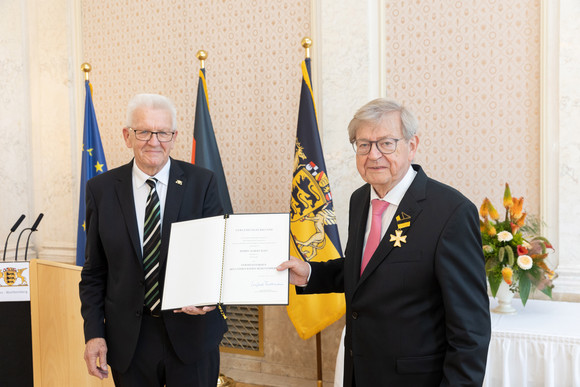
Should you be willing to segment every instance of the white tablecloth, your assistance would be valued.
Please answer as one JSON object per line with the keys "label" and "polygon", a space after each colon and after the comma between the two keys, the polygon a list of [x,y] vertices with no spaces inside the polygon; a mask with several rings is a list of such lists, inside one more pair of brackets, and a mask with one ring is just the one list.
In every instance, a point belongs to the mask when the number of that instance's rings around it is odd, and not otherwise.
{"label": "white tablecloth", "polygon": [[[536,300],[529,300],[524,308],[519,299],[514,299],[511,304],[518,310],[516,315],[503,315],[492,313],[492,336],[490,344],[484,386],[489,387],[537,387],[580,387],[580,303],[574,303]],[[489,303],[492,309],[497,305],[497,300],[493,299]]]}
{"label": "white tablecloth", "polygon": [[[511,301],[518,314],[510,315],[491,314],[492,326],[492,335],[489,349],[484,387],[580,387],[580,303],[533,300],[529,300],[524,308],[518,298]],[[344,347],[344,330],[336,360],[335,387],[342,387],[342,382]],[[490,303],[491,310],[497,306],[497,301],[491,298]]]}

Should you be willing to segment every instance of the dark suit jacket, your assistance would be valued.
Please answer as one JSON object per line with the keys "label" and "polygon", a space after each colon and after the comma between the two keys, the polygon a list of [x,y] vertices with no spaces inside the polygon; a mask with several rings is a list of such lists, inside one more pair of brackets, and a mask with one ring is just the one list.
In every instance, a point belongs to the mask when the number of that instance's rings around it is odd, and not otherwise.
{"label": "dark suit jacket", "polygon": [[395,247],[390,238],[397,228],[396,218],[391,224],[361,277],[359,275],[370,196],[370,185],[366,184],[353,193],[350,202],[348,241],[344,258],[323,263],[311,263],[312,271],[310,281],[304,291],[310,293],[345,291],[346,307],[345,367],[344,386],[352,386],[353,372],[357,387],[377,385],[388,386],[482,386],[491,331],[487,290],[477,208],[456,190],[427,177],[419,166],[414,165],[417,175],[399,205],[396,215],[404,213],[410,216],[410,226],[402,229],[407,238],[401,247]]}
{"label": "dark suit jacket", "polygon": [[[107,362],[119,372],[125,372],[131,361],[138,341],[144,301],[144,272],[133,195],[132,162],[90,179],[86,187],[86,230],[87,236],[86,259],[81,275],[80,289],[81,311],[84,321],[85,341],[101,336],[106,339],[108,348]],[[212,172],[185,162],[172,159],[163,219],[160,265],[160,284],[163,289],[171,223],[223,214],[217,190],[217,186]],[[179,358],[186,363],[193,363],[211,348],[216,348],[228,326],[218,312],[215,310],[203,316],[191,316],[184,313],[162,312],[168,336]]]}

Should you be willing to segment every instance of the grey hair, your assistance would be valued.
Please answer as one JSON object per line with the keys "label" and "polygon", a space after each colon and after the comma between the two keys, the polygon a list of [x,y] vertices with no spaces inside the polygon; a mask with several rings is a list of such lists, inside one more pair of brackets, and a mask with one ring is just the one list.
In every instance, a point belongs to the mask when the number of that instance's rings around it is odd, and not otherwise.
{"label": "grey hair", "polygon": [[401,104],[394,101],[383,98],[379,98],[369,102],[358,109],[348,126],[348,133],[350,142],[353,143],[356,139],[356,132],[362,124],[370,124],[379,125],[384,118],[389,114],[395,112],[399,112],[401,120],[401,125],[403,136],[406,140],[410,140],[418,132],[418,121],[414,115]]}
{"label": "grey hair", "polygon": [[177,123],[176,118],[176,108],[172,101],[167,97],[157,94],[137,94],[129,101],[127,109],[127,127],[131,127],[132,125],[133,116],[136,110],[144,108],[149,109],[165,110],[170,112],[172,121],[171,130],[175,132]]}

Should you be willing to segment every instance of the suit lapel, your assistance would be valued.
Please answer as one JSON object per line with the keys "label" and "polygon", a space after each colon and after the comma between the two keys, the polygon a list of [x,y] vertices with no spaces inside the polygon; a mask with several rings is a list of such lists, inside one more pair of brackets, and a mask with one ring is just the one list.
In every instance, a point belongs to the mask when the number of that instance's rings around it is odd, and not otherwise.
{"label": "suit lapel", "polygon": [[132,171],[133,161],[120,168],[115,187],[123,216],[135,253],[141,263],[142,263],[142,255],[138,227],[136,217],[132,181]]}
{"label": "suit lapel", "polygon": [[[409,218],[410,226],[401,228],[402,236],[405,236],[409,230],[413,227],[413,224],[417,219],[422,209],[419,202],[424,200],[427,177],[419,165],[413,165],[413,168],[418,172],[411,185],[403,197],[402,201],[398,207],[394,217],[380,243],[365,269],[359,281],[362,282],[371,275],[374,270],[385,260],[389,257],[390,254],[396,252],[396,249],[403,248],[405,244],[401,242],[401,247],[394,247],[395,242],[391,240],[391,235],[395,236],[396,229],[399,229],[397,217],[406,214]],[[368,207],[365,216],[368,216]],[[363,230],[363,240],[364,238],[364,228]]]}
{"label": "suit lapel", "polygon": [[172,159],[171,164],[166,197],[163,219],[162,234],[162,252],[160,262],[162,266],[165,264],[169,243],[171,224],[178,221],[180,207],[183,199],[184,191],[187,181],[183,171],[176,161]]}

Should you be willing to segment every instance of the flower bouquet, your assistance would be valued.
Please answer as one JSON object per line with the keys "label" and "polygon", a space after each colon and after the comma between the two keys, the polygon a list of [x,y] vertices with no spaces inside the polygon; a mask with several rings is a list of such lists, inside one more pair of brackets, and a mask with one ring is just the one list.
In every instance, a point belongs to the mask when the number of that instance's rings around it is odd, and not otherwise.
{"label": "flower bouquet", "polygon": [[489,199],[485,198],[480,208],[480,224],[487,277],[490,285],[492,296],[495,297],[502,280],[506,283],[512,293],[519,293],[522,302],[524,307],[531,293],[537,289],[552,298],[553,281],[555,274],[548,266],[545,261],[550,249],[553,252],[553,247],[547,239],[537,234],[538,224],[525,225],[526,214],[523,210],[523,197],[517,198],[511,196],[509,185],[506,183],[504,192],[503,205],[506,211],[504,220],[499,220],[499,215]]}

